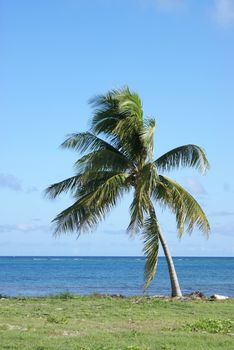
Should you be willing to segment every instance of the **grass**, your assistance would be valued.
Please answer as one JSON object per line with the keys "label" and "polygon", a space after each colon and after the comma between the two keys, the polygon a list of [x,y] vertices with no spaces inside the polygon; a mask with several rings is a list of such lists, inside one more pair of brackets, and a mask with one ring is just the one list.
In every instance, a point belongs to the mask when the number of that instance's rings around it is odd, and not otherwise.
{"label": "grass", "polygon": [[67,293],[56,296],[33,298],[6,298],[0,299],[0,349],[35,350],[143,350],[173,350],[177,349],[202,350],[221,349],[230,350],[234,349],[234,300],[216,301],[203,300],[181,301],[142,297],[131,297],[127,298],[94,296],[74,296]]}

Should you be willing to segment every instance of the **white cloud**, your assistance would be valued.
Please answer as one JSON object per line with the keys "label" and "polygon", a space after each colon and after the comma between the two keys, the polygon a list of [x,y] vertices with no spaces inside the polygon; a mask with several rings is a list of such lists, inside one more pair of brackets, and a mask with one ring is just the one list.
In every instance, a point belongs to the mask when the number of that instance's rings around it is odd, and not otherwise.
{"label": "white cloud", "polygon": [[225,25],[234,24],[234,0],[215,0],[215,8],[214,13],[215,17],[218,21],[220,23]]}
{"label": "white cloud", "polygon": [[29,186],[29,187],[25,189],[23,185],[22,187],[22,181],[12,174],[6,173],[0,173],[0,188],[7,189],[17,192],[24,192],[28,194],[38,191],[38,188],[35,186]]}
{"label": "white cloud", "polygon": [[13,175],[11,174],[0,173],[0,188],[5,188],[10,189],[14,191],[20,191],[22,190],[21,181]]}
{"label": "white cloud", "polygon": [[186,188],[193,193],[198,194],[206,194],[206,192],[204,188],[199,181],[192,177],[188,177],[184,178],[184,181],[183,181]]}
{"label": "white cloud", "polygon": [[[234,0],[213,0],[212,9],[211,9],[214,19],[223,25],[227,25],[234,24]],[[148,6],[154,6],[160,10],[165,11],[177,11],[183,9],[187,6],[188,6],[189,2],[188,0],[137,0],[140,1],[143,5]]]}
{"label": "white cloud", "polygon": [[18,224],[6,224],[0,225],[0,233],[20,232],[27,232],[42,231],[46,231],[50,230],[50,227],[46,225],[34,225],[26,223],[20,223]]}

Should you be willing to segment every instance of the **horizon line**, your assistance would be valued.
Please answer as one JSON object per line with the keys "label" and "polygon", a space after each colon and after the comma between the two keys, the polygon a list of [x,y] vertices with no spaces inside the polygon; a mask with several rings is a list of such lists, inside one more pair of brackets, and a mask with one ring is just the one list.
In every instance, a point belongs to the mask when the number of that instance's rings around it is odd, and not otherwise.
{"label": "horizon line", "polygon": [[[67,255],[0,255],[0,258],[22,258],[39,257],[44,258],[49,257],[68,258],[74,258],[72,257],[81,258],[146,258],[146,257],[142,255],[140,256],[134,256],[128,255],[130,256],[114,255]],[[172,258],[234,258],[234,256],[194,256],[196,255],[192,256],[174,255],[176,256],[172,256]],[[164,255],[160,255],[159,258],[165,258],[165,256]]]}

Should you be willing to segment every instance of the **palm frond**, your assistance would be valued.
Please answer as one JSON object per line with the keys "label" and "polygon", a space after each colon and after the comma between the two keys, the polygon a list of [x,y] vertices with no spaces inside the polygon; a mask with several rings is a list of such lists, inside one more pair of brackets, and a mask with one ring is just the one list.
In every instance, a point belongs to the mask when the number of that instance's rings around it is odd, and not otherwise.
{"label": "palm frond", "polygon": [[136,120],[143,125],[143,112],[141,99],[137,93],[133,92],[127,87],[123,89],[117,94],[116,93],[116,97],[119,103],[119,111],[124,114],[128,116],[135,117]]}
{"label": "palm frond", "polygon": [[[80,204],[80,200],[79,200],[75,202],[70,206],[61,212],[53,219],[52,223],[56,224],[55,225],[55,227],[54,236],[58,236],[62,233],[74,232],[78,234],[79,236],[81,232],[87,232],[90,226],[91,226],[90,217],[90,212],[89,208],[84,206]],[[97,220],[95,222],[95,217],[93,217],[92,222],[93,227],[96,223],[97,225]],[[99,219],[97,217],[96,215],[96,219]]]}
{"label": "palm frond", "polygon": [[96,191],[107,181],[114,176],[118,175],[119,173],[120,172],[112,171],[95,171],[95,169],[93,170],[86,170],[81,174],[80,175],[80,186],[77,186],[75,190],[74,190],[72,194],[75,199],[79,199],[85,195],[89,194],[92,192]]}
{"label": "palm frond", "polygon": [[104,183],[99,186],[95,192],[90,195],[89,199],[85,201],[86,206],[87,205],[94,206],[92,205],[98,206],[98,205],[106,202],[114,207],[117,203],[117,199],[122,195],[124,191],[128,191],[129,189],[126,179],[130,176],[126,173],[118,173],[120,174],[115,174],[107,179]]}
{"label": "palm frond", "polygon": [[125,88],[118,90],[114,90],[105,95],[98,96],[91,100],[91,103],[95,109],[91,124],[91,130],[95,133],[100,134],[102,132],[112,145],[126,155],[132,161],[137,159],[142,151],[142,143],[140,137],[140,133],[143,128],[144,123],[143,120],[143,113],[141,101],[139,97],[136,93],[130,91],[129,88]]}
{"label": "palm frond", "polygon": [[138,122],[134,117],[130,116],[129,116],[124,119],[120,120],[113,131],[113,134],[117,136],[121,143],[121,149],[123,150],[124,154],[127,154],[128,158],[135,162],[135,163],[139,163],[139,160],[143,158],[145,151],[140,135],[142,131],[142,127],[141,122]]}
{"label": "palm frond", "polygon": [[60,213],[53,221],[56,225],[56,229],[55,233],[58,234],[69,231],[74,231],[81,233],[95,229],[96,225],[105,218],[110,209],[116,205],[118,200],[127,189],[125,182],[129,174],[116,174],[103,181],[93,180],[92,184],[88,183],[79,193],[78,200],[71,206]]}
{"label": "palm frond", "polygon": [[181,236],[184,230],[184,226],[187,226],[187,232],[191,233],[195,225],[199,229],[207,236],[208,236],[210,229],[209,222],[204,212],[198,203],[193,196],[188,193],[185,189],[176,182],[172,180],[167,177],[159,175],[159,181],[153,193],[153,197],[160,203],[164,206],[169,207],[176,215],[177,225],[179,236]]}
{"label": "palm frond", "polygon": [[160,157],[155,161],[156,168],[160,171],[168,171],[173,170],[177,168],[184,167],[194,167],[198,169],[202,173],[209,169],[209,163],[206,157],[205,153],[203,149],[196,145],[189,144],[174,149],[166,153]]}
{"label": "palm frond", "polygon": [[154,210],[151,209],[150,214],[147,218],[144,223],[143,234],[144,247],[143,249],[145,257],[146,255],[145,272],[144,271],[145,282],[144,289],[147,289],[150,283],[153,279],[155,275],[157,266],[158,259],[159,243],[159,227],[156,216]]}
{"label": "palm frond", "polygon": [[69,191],[71,191],[71,193],[73,193],[81,183],[81,175],[76,175],[74,176],[57,183],[50,185],[45,191],[45,195],[51,199],[53,199],[60,195],[60,194],[64,192],[65,193]]}
{"label": "palm frond", "polygon": [[140,135],[140,138],[142,142],[145,149],[145,158],[149,161],[151,162],[153,160],[154,142],[154,132],[156,124],[155,119],[151,118],[145,120],[144,127]]}
{"label": "palm frond", "polygon": [[105,150],[107,149],[117,153],[119,153],[119,152],[116,148],[106,141],[103,140],[91,132],[81,132],[79,133],[74,133],[70,135],[69,136],[62,144],[61,147],[63,148],[72,149],[81,153],[90,151]]}
{"label": "palm frond", "polygon": [[90,171],[91,170],[96,171],[100,171],[111,170],[116,172],[119,171],[125,171],[134,166],[122,153],[114,151],[110,149],[104,149],[102,150],[94,151],[87,154],[82,157],[75,162],[75,169],[80,172]]}
{"label": "palm frond", "polygon": [[133,199],[133,200],[130,206],[130,222],[126,231],[132,235],[133,235],[141,230],[144,224],[145,215],[147,214],[149,207],[149,199],[145,192],[144,193],[143,189],[138,187],[134,192]]}
{"label": "palm frond", "polygon": [[132,184],[134,188],[134,193],[133,200],[130,206],[130,213],[131,219],[127,230],[130,234],[134,234],[140,231],[144,224],[145,215],[149,212],[150,204],[149,197],[150,199],[151,194],[157,183],[158,177],[154,163],[148,163],[137,173],[135,177],[132,177]]}
{"label": "palm frond", "polygon": [[143,121],[143,114],[141,101],[137,93],[131,92],[128,87],[124,87],[126,88],[112,90],[104,95],[100,95],[96,96],[89,101],[91,105],[94,109],[94,115],[91,122],[91,130],[98,134],[103,133],[107,135],[112,133],[119,121],[131,115],[137,117],[137,119]]}
{"label": "palm frond", "polygon": [[112,143],[116,145],[119,149],[121,146],[120,141],[117,136],[118,135],[113,135],[113,131],[120,120],[124,119],[126,117],[126,113],[119,111],[119,102],[117,96],[122,93],[122,89],[118,90],[110,90],[107,94],[103,95],[99,95],[92,98],[89,102],[94,109],[94,114],[91,121],[91,130],[96,134],[104,134],[106,138],[111,139]]}

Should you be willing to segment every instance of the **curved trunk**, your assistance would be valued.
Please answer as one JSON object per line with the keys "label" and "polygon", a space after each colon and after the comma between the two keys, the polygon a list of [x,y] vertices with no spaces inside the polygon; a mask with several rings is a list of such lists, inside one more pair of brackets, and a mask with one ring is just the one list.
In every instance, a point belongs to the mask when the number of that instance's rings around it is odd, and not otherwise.
{"label": "curved trunk", "polygon": [[171,296],[174,297],[181,297],[182,295],[182,294],[177,276],[173,261],[168,247],[164,237],[160,229],[159,233],[159,237],[167,262],[170,277],[171,285],[171,291],[172,289]]}
{"label": "curved trunk", "polygon": [[157,223],[157,228],[159,239],[163,249],[167,262],[169,273],[171,285],[171,296],[174,297],[181,297],[182,295],[176,271],[174,265],[173,260],[168,247],[165,239],[160,228],[158,221],[156,217],[156,215],[155,210],[151,202],[150,207],[150,211],[151,215],[155,216]]}

